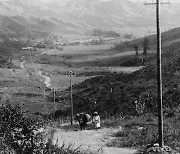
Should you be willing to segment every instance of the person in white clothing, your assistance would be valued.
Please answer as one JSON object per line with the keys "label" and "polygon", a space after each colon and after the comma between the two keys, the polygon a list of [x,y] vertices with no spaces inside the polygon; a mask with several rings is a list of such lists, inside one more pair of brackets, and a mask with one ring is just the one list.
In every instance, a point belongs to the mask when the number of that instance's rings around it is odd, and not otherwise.
{"label": "person in white clothing", "polygon": [[96,130],[100,128],[100,117],[98,113],[96,112],[94,112],[92,116],[92,121],[94,124]]}

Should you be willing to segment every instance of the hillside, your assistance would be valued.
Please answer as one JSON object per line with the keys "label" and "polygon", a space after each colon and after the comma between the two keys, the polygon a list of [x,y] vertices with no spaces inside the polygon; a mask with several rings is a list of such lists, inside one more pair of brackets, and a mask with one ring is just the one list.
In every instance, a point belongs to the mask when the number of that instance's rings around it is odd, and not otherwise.
{"label": "hillside", "polygon": [[[168,47],[176,47],[176,43],[177,45],[180,41],[180,37],[179,39],[180,33],[180,27],[178,27],[173,29],[162,33],[161,39],[162,41],[162,49],[164,50],[168,50]],[[127,41],[123,43],[117,44],[115,49],[122,51],[131,50],[132,50],[134,45],[138,45],[140,49],[141,47],[142,49],[142,43],[143,45],[144,38],[140,38],[138,39],[137,39],[130,41],[127,42]],[[149,35],[151,36],[146,36],[146,37],[149,41],[150,49],[156,49],[156,45],[157,39],[156,35]]]}
{"label": "hillside", "polygon": [[[60,0],[62,1],[53,0],[43,3],[39,0],[35,1],[23,0],[0,0],[0,34],[16,35],[25,36],[31,33],[39,35],[43,35],[45,32],[54,33],[84,33],[90,30],[98,28],[104,30],[113,30],[119,32],[125,30],[128,32],[128,28],[132,29],[137,30],[137,27],[145,28],[151,30],[155,25],[154,17],[155,15],[155,10],[153,6],[148,7],[141,3],[137,3],[132,1],[126,0],[114,0],[110,1],[90,0],[76,0],[78,1],[70,0]],[[180,3],[173,3],[169,5],[162,6],[162,20],[161,20],[163,28],[170,27],[168,28],[177,27],[180,23],[179,17],[180,13],[179,8]]]}
{"label": "hillside", "polygon": [[[103,74],[99,76],[89,79],[77,85],[73,85],[73,97],[75,112],[82,112],[82,111],[90,113],[97,111],[104,117],[113,116],[137,115],[147,113],[152,113],[156,114],[157,110],[156,97],[157,99],[157,93],[156,68],[156,55],[152,55],[148,57],[146,65],[144,68],[131,74],[122,74],[115,73]],[[178,114],[180,107],[179,101],[180,99],[180,83],[179,79],[180,61],[180,51],[179,53],[180,42],[177,41],[178,39],[179,28],[163,33],[162,40],[165,42],[163,46],[162,70],[163,82],[163,102],[164,114],[168,115],[169,113]],[[140,44],[142,39],[144,38],[129,42],[128,42],[122,46],[121,45],[117,46],[123,51],[133,47],[129,46],[135,43]],[[151,47],[156,47],[156,42],[153,38],[156,36],[149,36]],[[65,100],[71,97],[67,96],[60,99]],[[137,100],[137,104],[135,103]]]}
{"label": "hillside", "polygon": [[[136,72],[129,75],[127,74],[112,74],[99,76],[85,81],[80,84],[73,87],[74,90],[73,97],[75,112],[82,112],[82,111],[91,113],[97,110],[101,115],[105,116],[132,115],[137,115],[139,114],[136,110],[135,100],[137,100],[141,105],[145,105],[145,108],[142,108],[142,112],[145,113],[149,112],[153,113],[157,113],[156,96],[157,98],[156,87],[156,68],[155,64],[150,65],[152,66],[148,66],[139,71]],[[169,60],[165,56],[163,59],[163,94],[164,112],[166,113],[174,111],[179,108],[180,91],[179,86],[180,83],[179,78],[180,62],[178,54],[177,57]],[[141,104],[143,102],[146,104]],[[68,97],[64,99],[68,99]]]}

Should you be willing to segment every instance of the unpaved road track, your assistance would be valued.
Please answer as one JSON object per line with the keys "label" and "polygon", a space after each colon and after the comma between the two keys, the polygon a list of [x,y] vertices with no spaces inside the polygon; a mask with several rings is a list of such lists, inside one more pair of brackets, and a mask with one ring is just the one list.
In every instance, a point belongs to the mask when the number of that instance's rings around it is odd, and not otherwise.
{"label": "unpaved road track", "polygon": [[120,130],[122,129],[120,127],[115,129],[113,128],[103,128],[96,131],[96,130],[75,131],[66,131],[58,128],[54,134],[54,142],[58,141],[57,142],[57,143],[60,147],[63,144],[67,145],[65,146],[73,145],[73,148],[78,148],[78,146],[81,150],[82,151],[91,152],[95,154],[135,154],[137,150],[131,149],[121,148],[111,147],[107,147],[106,144],[107,143],[111,141],[113,139],[112,134]]}

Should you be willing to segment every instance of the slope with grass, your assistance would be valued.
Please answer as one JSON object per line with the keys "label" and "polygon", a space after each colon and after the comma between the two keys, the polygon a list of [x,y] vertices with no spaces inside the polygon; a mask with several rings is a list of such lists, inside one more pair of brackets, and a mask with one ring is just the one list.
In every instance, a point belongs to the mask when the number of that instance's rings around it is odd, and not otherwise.
{"label": "slope with grass", "polygon": [[[79,112],[82,111],[91,113],[97,111],[105,117],[113,115],[114,116],[137,115],[151,112],[156,114],[157,110],[156,99],[157,95],[156,66],[156,55],[148,53],[149,55],[146,61],[146,67],[142,68],[142,69],[131,74],[113,73],[106,73],[96,77],[87,80],[77,85],[73,86],[74,91],[73,96],[75,112]],[[163,48],[162,70],[163,82],[163,94],[164,114],[172,113],[177,114],[179,111],[180,104],[179,103],[179,68],[180,70],[179,51],[180,44],[178,41],[179,28],[166,32],[162,34],[162,40],[164,41]],[[120,52],[129,50],[133,48],[134,43],[141,45],[143,38],[118,45],[114,52]],[[149,36],[148,38],[150,41],[150,49],[155,49],[156,45],[155,36]],[[70,98],[68,95],[61,99],[66,99]],[[138,102],[137,104],[134,102]]]}

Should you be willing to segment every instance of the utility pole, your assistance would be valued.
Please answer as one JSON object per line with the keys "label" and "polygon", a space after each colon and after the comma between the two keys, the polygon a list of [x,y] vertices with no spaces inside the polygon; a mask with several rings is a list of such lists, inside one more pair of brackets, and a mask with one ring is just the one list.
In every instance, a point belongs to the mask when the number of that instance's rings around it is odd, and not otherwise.
{"label": "utility pole", "polygon": [[70,88],[71,102],[71,125],[73,125],[73,106],[72,93],[72,72],[70,72]]}
{"label": "utility pole", "polygon": [[56,90],[57,89],[53,88],[54,92],[53,90],[54,94],[54,99],[53,103],[54,111],[54,119],[55,117],[55,113],[56,109],[55,106],[55,102]]}
{"label": "utility pole", "polygon": [[47,110],[46,104],[45,91],[46,85],[43,89],[44,97],[44,113],[46,113],[46,108]]}
{"label": "utility pole", "polygon": [[73,110],[73,103],[72,90],[72,75],[74,75],[74,72],[73,71],[69,71],[68,74],[70,77],[70,93],[71,107],[71,125],[73,125],[73,113],[74,115]]}
{"label": "utility pole", "polygon": [[161,36],[160,19],[160,4],[169,4],[169,0],[166,2],[162,2],[162,0],[161,1],[160,3],[160,0],[156,0],[156,3],[154,3],[154,0],[151,1],[153,2],[149,3],[148,4],[145,0],[145,5],[149,5],[149,4],[153,5],[156,4],[156,17],[157,33],[157,86],[158,94],[157,98],[158,108],[158,123],[159,131],[158,129],[159,137],[159,145],[160,147],[164,147],[163,132],[163,118],[162,101],[162,74],[161,63],[162,65],[161,58],[162,60],[161,51]]}

